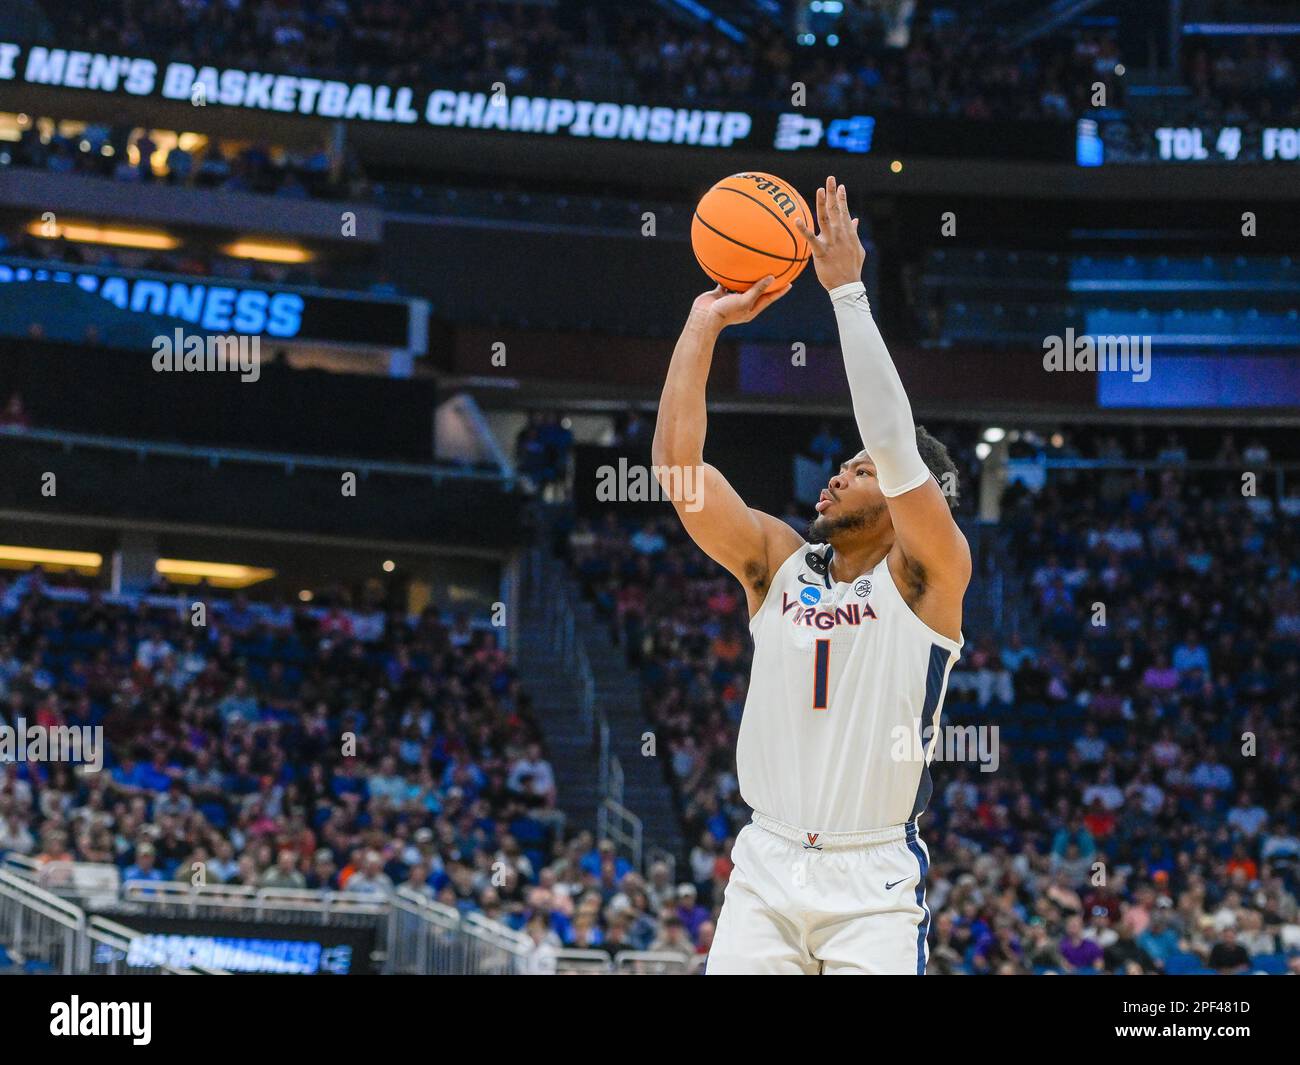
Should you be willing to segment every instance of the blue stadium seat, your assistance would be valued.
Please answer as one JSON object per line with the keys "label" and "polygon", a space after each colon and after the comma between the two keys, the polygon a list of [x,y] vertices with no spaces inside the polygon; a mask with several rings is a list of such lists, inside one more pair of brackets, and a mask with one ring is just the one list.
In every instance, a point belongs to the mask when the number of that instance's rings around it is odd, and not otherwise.
{"label": "blue stadium seat", "polygon": [[1165,972],[1169,975],[1187,975],[1205,971],[1204,965],[1196,955],[1183,952],[1178,952],[1170,955],[1165,961]]}
{"label": "blue stadium seat", "polygon": [[1237,332],[1244,337],[1259,337],[1273,335],[1277,330],[1277,322],[1274,316],[1267,314],[1263,314],[1256,308],[1249,308],[1237,320]]}
{"label": "blue stadium seat", "polygon": [[1085,326],[1087,333],[1096,336],[1124,336],[1140,333],[1144,321],[1139,318],[1139,312],[1135,310],[1102,307],[1088,310],[1085,315]]}
{"label": "blue stadium seat", "polygon": [[1252,972],[1274,975],[1285,975],[1287,971],[1287,964],[1288,960],[1286,954],[1269,954],[1254,956],[1251,961],[1251,968]]}
{"label": "blue stadium seat", "polygon": [[1235,316],[1220,307],[1206,310],[1194,309],[1176,309],[1163,316],[1161,332],[1171,335],[1194,336],[1226,336],[1236,332]]}
{"label": "blue stadium seat", "polygon": [[1133,256],[1105,256],[1101,257],[1082,256],[1072,259],[1070,273],[1072,278],[1082,280],[1110,280],[1115,281],[1143,279],[1147,273],[1145,265]]}
{"label": "blue stadium seat", "polygon": [[1204,280],[1202,261],[1188,258],[1172,258],[1161,256],[1150,262],[1153,272],[1151,277],[1163,280]]}

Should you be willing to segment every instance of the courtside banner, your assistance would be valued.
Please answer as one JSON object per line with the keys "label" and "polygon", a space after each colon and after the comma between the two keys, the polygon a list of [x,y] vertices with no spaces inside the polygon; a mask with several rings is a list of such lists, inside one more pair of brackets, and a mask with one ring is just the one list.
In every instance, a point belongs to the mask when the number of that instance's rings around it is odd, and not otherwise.
{"label": "courtside banner", "polygon": [[187,333],[259,337],[268,342],[280,341],[402,350],[423,354],[427,333],[427,302],[297,286],[56,263],[0,256],[0,335],[76,343],[91,340],[119,348],[148,348],[159,335],[171,335],[177,328]]}
{"label": "courtside banner", "polygon": [[496,134],[694,147],[713,150],[757,149],[799,153],[813,151],[862,155],[875,152],[1070,161],[1074,135],[1069,123],[969,121],[963,119],[867,114],[818,115],[793,106],[780,111],[666,106],[653,101],[614,102],[510,93],[504,83],[476,90],[357,81],[229,67],[199,66],[186,62],[86,51],[51,45],[0,42],[0,83],[171,101],[201,107],[218,107],[419,129],[479,131]]}
{"label": "courtside banner", "polygon": [[132,934],[119,945],[93,943],[91,962],[99,971],[115,974],[156,973],[162,968],[209,970],[248,975],[341,975],[373,973],[372,956],[376,943],[376,927],[188,918],[153,915],[124,915],[114,919]]}

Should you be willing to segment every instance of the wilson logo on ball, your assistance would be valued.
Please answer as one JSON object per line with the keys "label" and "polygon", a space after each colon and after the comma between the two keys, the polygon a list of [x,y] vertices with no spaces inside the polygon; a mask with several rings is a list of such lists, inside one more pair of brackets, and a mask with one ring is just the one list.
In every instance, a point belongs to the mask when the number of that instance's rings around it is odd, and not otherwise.
{"label": "wilson logo on ball", "polygon": [[792,224],[796,219],[811,230],[813,223],[807,203],[791,185],[772,175],[758,172],[745,172],[729,176],[712,187],[698,203],[692,223],[692,247],[698,262],[708,275],[728,290],[743,291],[770,273],[775,279],[770,291],[777,292],[787,287],[806,266],[811,253],[807,242]]}
{"label": "wilson logo on ball", "polygon": [[756,173],[735,174],[736,178],[753,180],[757,189],[768,194],[775,205],[788,217],[792,217],[799,209],[799,205],[802,201],[797,199],[798,194],[792,190],[787,192],[778,181],[767,175]]}

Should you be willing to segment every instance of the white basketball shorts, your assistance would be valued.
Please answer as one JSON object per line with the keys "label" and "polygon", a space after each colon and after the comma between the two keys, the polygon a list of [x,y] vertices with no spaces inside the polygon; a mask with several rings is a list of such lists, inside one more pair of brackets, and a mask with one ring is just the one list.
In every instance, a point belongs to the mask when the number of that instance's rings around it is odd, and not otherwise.
{"label": "white basketball shorts", "polygon": [[756,813],[737,837],[732,853],[733,867],[706,966],[706,974],[925,974],[930,910],[925,904],[925,881],[930,858],[913,822],[871,833],[820,833],[798,829]]}

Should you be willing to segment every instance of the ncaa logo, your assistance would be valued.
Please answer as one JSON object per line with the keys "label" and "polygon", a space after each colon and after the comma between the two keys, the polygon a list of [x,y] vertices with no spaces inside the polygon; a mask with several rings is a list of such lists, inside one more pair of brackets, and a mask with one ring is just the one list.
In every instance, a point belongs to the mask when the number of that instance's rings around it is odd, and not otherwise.
{"label": "ncaa logo", "polygon": [[855,593],[860,597],[868,597],[871,593],[872,587],[868,578],[863,577],[856,582],[854,586]]}
{"label": "ncaa logo", "polygon": [[806,606],[814,606],[820,601],[821,593],[819,589],[812,587],[806,587],[800,594],[800,599]]}

